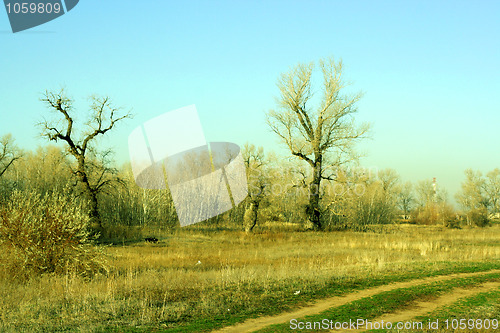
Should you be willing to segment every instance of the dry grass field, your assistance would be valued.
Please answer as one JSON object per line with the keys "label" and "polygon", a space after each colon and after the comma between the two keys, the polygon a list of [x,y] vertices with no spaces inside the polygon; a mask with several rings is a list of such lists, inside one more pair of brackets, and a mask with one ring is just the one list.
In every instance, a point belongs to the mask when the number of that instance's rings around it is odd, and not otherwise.
{"label": "dry grass field", "polygon": [[238,231],[190,228],[159,235],[160,242],[153,244],[141,242],[126,245],[115,245],[105,248],[110,273],[89,279],[68,275],[64,276],[46,275],[26,281],[13,281],[3,273],[0,288],[0,331],[10,332],[27,331],[136,331],[141,332],[170,330],[175,331],[208,331],[263,315],[271,315],[292,309],[318,299],[342,294],[349,291],[395,282],[457,272],[470,272],[500,268],[500,224],[488,228],[454,229],[408,225],[390,225],[373,232],[304,232],[271,228],[259,228],[253,235]]}

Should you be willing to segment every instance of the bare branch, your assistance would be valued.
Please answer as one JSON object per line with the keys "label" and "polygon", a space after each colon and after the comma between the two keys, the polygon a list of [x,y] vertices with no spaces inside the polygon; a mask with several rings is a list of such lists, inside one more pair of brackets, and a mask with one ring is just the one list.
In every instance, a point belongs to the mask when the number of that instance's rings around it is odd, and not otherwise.
{"label": "bare branch", "polygon": [[14,141],[12,138],[11,134],[7,134],[0,139],[0,178],[14,162],[22,158],[22,154],[18,150],[18,148],[14,145]]}

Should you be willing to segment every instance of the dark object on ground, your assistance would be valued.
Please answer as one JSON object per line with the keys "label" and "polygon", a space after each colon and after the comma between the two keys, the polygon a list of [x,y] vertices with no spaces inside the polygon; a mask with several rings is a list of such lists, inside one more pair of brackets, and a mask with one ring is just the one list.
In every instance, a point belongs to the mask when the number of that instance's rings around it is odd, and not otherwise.
{"label": "dark object on ground", "polygon": [[156,243],[158,242],[158,239],[155,237],[147,237],[149,238],[145,238],[146,243],[147,242]]}

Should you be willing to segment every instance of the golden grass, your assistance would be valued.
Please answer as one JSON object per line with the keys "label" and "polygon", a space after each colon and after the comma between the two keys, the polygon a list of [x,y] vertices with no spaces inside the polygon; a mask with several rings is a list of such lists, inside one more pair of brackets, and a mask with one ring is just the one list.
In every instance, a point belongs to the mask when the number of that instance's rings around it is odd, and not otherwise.
{"label": "golden grass", "polygon": [[438,227],[390,226],[382,233],[333,232],[329,233],[268,231],[249,235],[238,231],[209,232],[182,230],[164,236],[158,244],[139,243],[129,246],[106,247],[110,269],[109,275],[87,280],[74,276],[62,276],[46,275],[23,283],[11,281],[5,278],[0,280],[0,331],[25,331],[67,329],[93,332],[100,326],[140,326],[171,327],[200,318],[211,318],[245,310],[267,301],[292,297],[294,291],[300,290],[303,295],[323,287],[332,281],[357,277],[378,277],[417,269],[424,266],[439,268],[447,262],[470,262],[500,260],[500,225],[484,229],[451,230]]}

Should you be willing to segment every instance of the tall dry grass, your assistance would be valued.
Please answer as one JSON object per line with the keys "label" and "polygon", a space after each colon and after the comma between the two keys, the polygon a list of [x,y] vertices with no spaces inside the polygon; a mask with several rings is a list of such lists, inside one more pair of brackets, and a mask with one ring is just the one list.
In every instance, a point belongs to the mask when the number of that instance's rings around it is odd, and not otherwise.
{"label": "tall dry grass", "polygon": [[221,318],[236,313],[242,315],[265,305],[270,306],[312,293],[333,283],[362,278],[381,278],[401,272],[448,267],[457,263],[498,261],[500,257],[500,225],[485,229],[452,230],[439,227],[397,226],[386,228],[383,233],[334,232],[330,233],[269,231],[252,234],[236,231],[181,230],[172,234],[165,234],[159,244],[138,243],[130,246],[106,247],[110,271],[108,276],[101,275],[89,280],[76,276],[42,276],[23,284],[5,280],[0,284],[0,331],[52,331],[65,328],[76,331],[95,331],[104,326],[130,327],[149,326],[168,328],[199,319]]}

